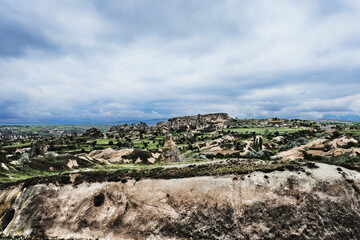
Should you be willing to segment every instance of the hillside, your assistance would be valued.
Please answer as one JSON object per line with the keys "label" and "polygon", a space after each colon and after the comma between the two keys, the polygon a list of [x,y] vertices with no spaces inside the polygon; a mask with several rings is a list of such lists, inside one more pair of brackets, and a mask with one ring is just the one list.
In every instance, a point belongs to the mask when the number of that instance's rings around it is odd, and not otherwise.
{"label": "hillside", "polygon": [[355,223],[359,221],[360,165],[360,124],[356,122],[335,122],[278,119],[234,119],[223,113],[178,117],[149,126],[145,123],[115,125],[104,131],[94,127],[78,132],[58,132],[44,136],[33,134],[18,136],[14,128],[10,139],[4,135],[1,139],[0,158],[0,223],[4,237],[21,237],[39,239],[175,239],[301,239],[356,239],[359,233]]}

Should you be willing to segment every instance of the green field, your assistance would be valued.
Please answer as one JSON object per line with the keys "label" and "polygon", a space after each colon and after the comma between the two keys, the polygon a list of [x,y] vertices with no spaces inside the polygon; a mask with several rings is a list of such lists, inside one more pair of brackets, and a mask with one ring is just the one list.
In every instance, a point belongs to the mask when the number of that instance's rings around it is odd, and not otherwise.
{"label": "green field", "polygon": [[32,143],[30,142],[25,143],[17,144],[5,146],[2,148],[14,148],[23,147],[21,148],[26,147],[30,147]]}
{"label": "green field", "polygon": [[159,148],[157,146],[159,143],[158,139],[157,141],[156,139],[154,144],[153,141],[154,140],[142,139],[136,139],[138,140],[134,140],[133,143],[135,147],[136,148],[140,148],[144,147],[144,146],[143,142],[148,143],[147,148],[150,149],[155,149]]}
{"label": "green field", "polygon": [[285,128],[268,127],[265,127],[263,128],[236,128],[225,130],[223,131],[225,132],[230,130],[231,132],[244,133],[249,133],[254,132],[260,134],[264,134],[267,132],[273,132],[277,131],[281,134],[282,134],[286,131],[289,133],[293,133],[304,129]]}
{"label": "green field", "polygon": [[62,172],[57,170],[50,171],[38,170],[29,168],[25,168],[27,169],[17,171],[13,171],[6,174],[9,177],[0,177],[0,183],[9,182],[14,182],[20,180],[26,179],[34,177],[38,177],[56,175]]}
{"label": "green field", "polygon": [[355,136],[360,136],[360,129],[348,129],[343,131],[345,132],[343,133],[347,133],[350,134],[350,133],[354,135]]}

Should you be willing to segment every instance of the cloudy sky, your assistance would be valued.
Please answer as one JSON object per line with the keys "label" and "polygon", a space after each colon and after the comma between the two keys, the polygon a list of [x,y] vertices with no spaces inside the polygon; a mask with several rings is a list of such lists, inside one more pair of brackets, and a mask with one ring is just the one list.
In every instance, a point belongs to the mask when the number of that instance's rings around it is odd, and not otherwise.
{"label": "cloudy sky", "polygon": [[302,1],[270,0],[215,1],[201,0],[162,1],[152,0],[104,0],[98,1],[84,0],[38,1],[0,0],[0,123],[42,122],[47,123],[106,122],[134,119],[155,119],[201,113],[226,112],[235,117],[242,118],[279,117],[313,119],[325,118],[360,119],[360,1],[354,0],[306,0]]}

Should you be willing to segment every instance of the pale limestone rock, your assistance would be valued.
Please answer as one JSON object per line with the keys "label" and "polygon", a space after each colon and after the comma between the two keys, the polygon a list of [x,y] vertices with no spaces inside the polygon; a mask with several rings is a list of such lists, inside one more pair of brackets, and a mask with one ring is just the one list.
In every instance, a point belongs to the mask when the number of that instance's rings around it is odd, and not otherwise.
{"label": "pale limestone rock", "polygon": [[173,140],[171,135],[169,135],[165,137],[164,142],[164,147],[162,151],[162,155],[161,160],[167,162],[179,162],[181,161],[180,156],[180,152],[175,143]]}

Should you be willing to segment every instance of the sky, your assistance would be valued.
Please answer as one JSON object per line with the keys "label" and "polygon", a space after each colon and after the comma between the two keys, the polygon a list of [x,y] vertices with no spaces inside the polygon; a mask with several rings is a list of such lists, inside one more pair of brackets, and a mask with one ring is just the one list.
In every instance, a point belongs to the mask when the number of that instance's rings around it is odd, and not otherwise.
{"label": "sky", "polygon": [[30,0],[0,0],[0,123],[105,123],[123,120],[144,119],[156,119],[215,112],[227,112],[231,117],[246,118],[258,118],[277,117],[310,119],[333,118],[345,120],[360,120],[360,0],[305,0],[301,1],[271,0],[244,0],[240,1],[226,0],[161,0],[121,0],[86,0]]}

